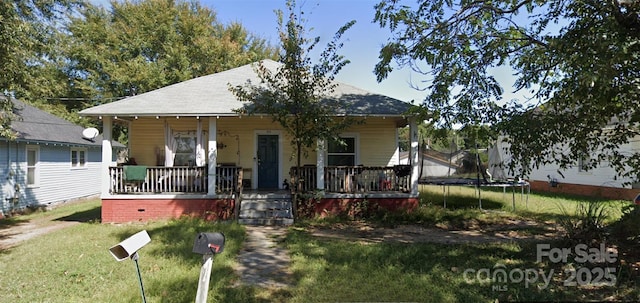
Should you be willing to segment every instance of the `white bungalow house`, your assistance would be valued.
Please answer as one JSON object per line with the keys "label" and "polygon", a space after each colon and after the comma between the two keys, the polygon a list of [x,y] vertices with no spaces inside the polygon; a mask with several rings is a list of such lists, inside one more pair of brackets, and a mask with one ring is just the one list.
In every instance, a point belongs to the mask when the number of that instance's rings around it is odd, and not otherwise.
{"label": "white bungalow house", "polygon": [[[92,138],[83,137],[84,128],[18,100],[11,99],[17,117],[11,124],[11,128],[17,135],[15,141],[0,137],[0,160],[3,164],[0,168],[1,183],[0,198],[0,218],[28,207],[37,207],[100,194],[102,155],[102,136],[92,132]],[[123,145],[117,143],[109,146],[108,157],[103,160],[112,163],[112,148],[123,148]],[[0,98],[5,100],[9,98],[0,93]]]}
{"label": "white bungalow house", "polygon": [[[229,85],[240,85],[248,80],[259,81],[252,65],[246,65],[234,69],[189,80],[135,96],[83,110],[80,114],[101,119],[104,128],[102,179],[102,222],[124,222],[185,215],[199,216],[210,219],[235,217],[248,218],[259,212],[268,217],[290,217],[290,210],[276,207],[277,203],[266,206],[254,203],[256,198],[277,201],[288,201],[290,192],[285,190],[294,164],[289,136],[268,116],[238,114],[235,110],[245,106],[228,89]],[[316,212],[334,211],[351,202],[366,199],[390,208],[412,208],[418,204],[418,168],[416,124],[406,113],[411,104],[341,83],[331,97],[339,99],[345,108],[336,109],[336,120],[348,115],[365,119],[365,123],[354,126],[341,134],[347,146],[319,143],[318,147],[304,159],[302,191],[319,191],[321,199],[316,202]],[[136,166],[112,167],[110,153],[112,142],[110,135],[114,123],[124,123],[129,129],[129,156],[135,159]],[[412,143],[411,165],[400,166],[397,129],[410,124]],[[278,62],[267,60],[263,64],[274,70],[280,66]]]}

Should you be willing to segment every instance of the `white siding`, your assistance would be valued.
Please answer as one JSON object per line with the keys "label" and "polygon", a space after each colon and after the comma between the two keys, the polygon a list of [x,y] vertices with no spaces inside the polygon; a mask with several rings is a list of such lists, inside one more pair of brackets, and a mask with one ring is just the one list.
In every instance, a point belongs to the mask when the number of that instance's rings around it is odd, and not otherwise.
{"label": "white siding", "polygon": [[[10,194],[9,187],[13,186],[8,179],[19,185],[19,203],[18,208],[23,208],[29,205],[42,205],[100,194],[100,175],[101,153],[100,147],[88,147],[86,168],[71,168],[71,147],[57,144],[38,144],[39,153],[38,174],[38,185],[30,187],[26,186],[27,167],[26,162],[26,143],[3,142],[0,146],[0,160],[3,168],[0,172],[3,181],[2,202],[3,200],[2,210],[6,211],[9,206],[5,203]],[[8,178],[10,171],[7,167],[16,167],[13,171],[13,178]]]}
{"label": "white siding", "polygon": [[20,178],[18,174],[20,173],[18,166],[15,161],[20,153],[24,153],[24,145],[22,147],[14,142],[0,141],[0,181],[1,185],[0,198],[0,212],[11,208],[10,199],[16,196],[16,184],[22,188],[23,184],[18,183]]}
{"label": "white siding", "polygon": [[[605,161],[600,163],[597,167],[588,171],[582,171],[578,168],[577,163],[572,167],[558,172],[559,166],[550,164],[548,165],[543,165],[538,168],[533,170],[526,178],[533,181],[549,181],[549,178],[555,179],[560,183],[578,184],[585,185],[600,186],[620,188],[631,188],[622,184],[629,182],[631,179],[616,177],[616,171]],[[630,143],[620,147],[623,154],[629,154],[640,151],[640,138],[634,138]],[[511,159],[509,155],[503,155],[503,160]],[[507,143],[502,143],[503,148]]]}

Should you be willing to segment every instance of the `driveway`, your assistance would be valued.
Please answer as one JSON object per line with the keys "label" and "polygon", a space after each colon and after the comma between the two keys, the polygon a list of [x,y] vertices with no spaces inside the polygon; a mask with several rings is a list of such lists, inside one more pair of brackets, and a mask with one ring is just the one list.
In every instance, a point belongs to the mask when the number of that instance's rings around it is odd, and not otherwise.
{"label": "driveway", "polygon": [[15,225],[0,227],[0,250],[4,250],[14,246],[21,242],[49,232],[80,223],[76,221],[55,221],[54,218],[39,218],[33,220],[22,222]]}

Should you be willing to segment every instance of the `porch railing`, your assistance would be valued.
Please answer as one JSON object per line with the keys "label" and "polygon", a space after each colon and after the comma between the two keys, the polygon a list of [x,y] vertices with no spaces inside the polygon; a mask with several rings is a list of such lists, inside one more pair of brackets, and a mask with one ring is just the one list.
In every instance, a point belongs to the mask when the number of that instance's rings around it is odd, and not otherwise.
{"label": "porch railing", "polygon": [[[329,166],[325,167],[324,178],[324,191],[332,193],[354,193],[377,192],[409,192],[411,183],[410,177],[411,167],[408,165],[395,165],[397,166],[378,167],[356,166]],[[304,166],[300,168],[300,176],[299,189],[304,192],[315,190],[317,182],[317,170],[316,166]],[[295,176],[296,167],[292,167],[290,173],[291,177]]]}
{"label": "porch railing", "polygon": [[[208,171],[207,167],[173,167],[147,166],[144,180],[129,180],[125,175],[123,166],[109,167],[110,185],[110,192],[116,194],[148,194],[171,193],[183,193],[206,194],[208,190]],[[240,190],[238,187],[242,168],[233,166],[216,167],[216,189],[217,193],[234,193]]]}

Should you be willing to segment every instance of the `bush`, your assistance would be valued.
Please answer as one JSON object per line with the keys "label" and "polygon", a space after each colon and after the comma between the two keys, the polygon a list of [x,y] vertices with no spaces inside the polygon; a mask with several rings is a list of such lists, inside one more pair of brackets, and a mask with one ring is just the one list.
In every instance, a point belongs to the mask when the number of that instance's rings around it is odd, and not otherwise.
{"label": "bush", "polygon": [[316,215],[316,204],[322,194],[318,191],[313,192],[309,192],[299,193],[295,202],[297,211],[296,216],[297,218],[308,219],[314,218]]}
{"label": "bush", "polygon": [[615,238],[624,242],[638,242],[640,239],[640,205],[630,204],[623,207],[622,211],[622,215],[620,219],[611,225],[611,230],[612,234]]}
{"label": "bush", "polygon": [[610,206],[605,203],[595,201],[591,201],[586,203],[581,203],[576,207],[575,214],[571,215],[561,206],[562,211],[564,216],[557,221],[565,231],[567,239],[574,243],[587,243],[593,241],[603,241],[606,235],[605,222],[609,216],[610,212]]}

